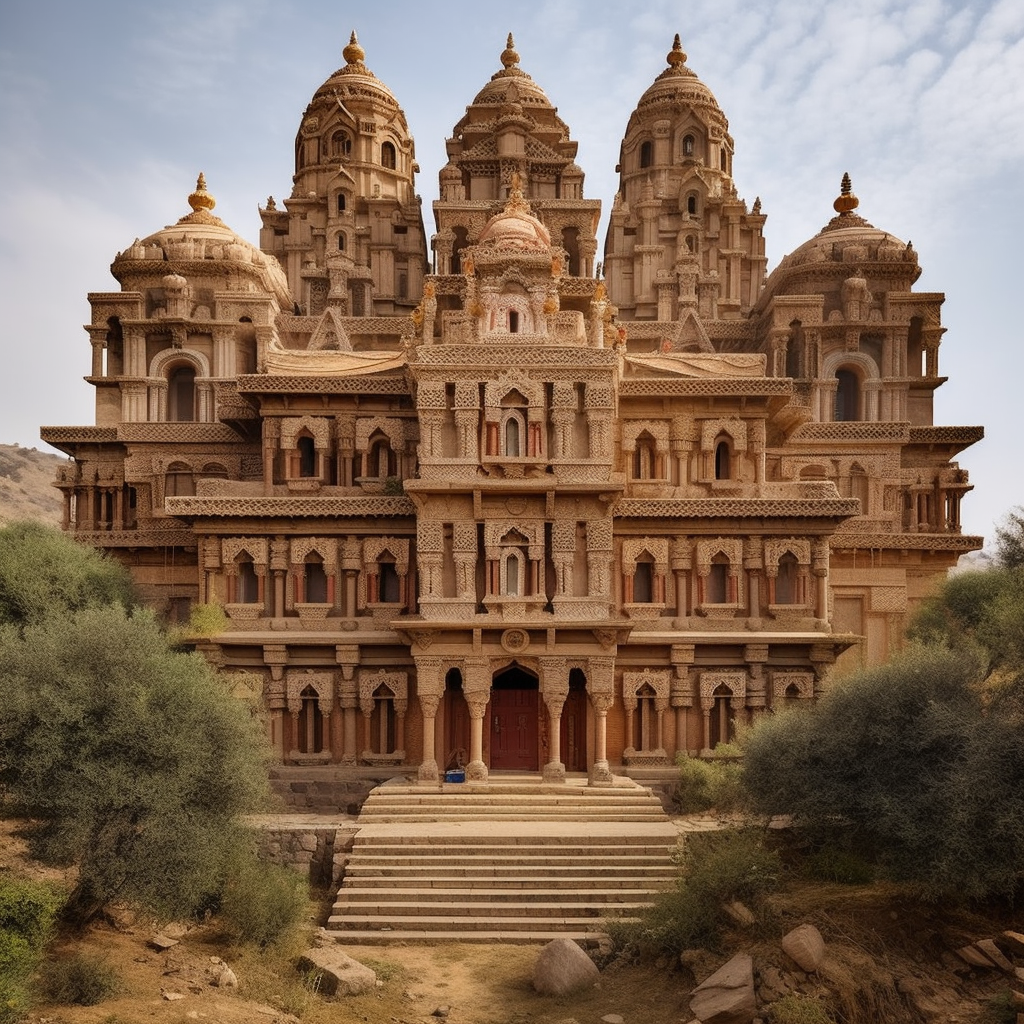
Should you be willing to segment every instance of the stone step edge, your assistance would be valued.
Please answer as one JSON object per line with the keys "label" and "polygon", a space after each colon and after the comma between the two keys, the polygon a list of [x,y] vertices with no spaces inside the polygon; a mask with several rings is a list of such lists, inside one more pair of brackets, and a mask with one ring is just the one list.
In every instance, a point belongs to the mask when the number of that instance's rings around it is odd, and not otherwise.
{"label": "stone step edge", "polygon": [[520,932],[498,931],[486,931],[472,932],[462,935],[453,934],[450,930],[430,931],[397,930],[385,931],[365,930],[335,931],[325,929],[326,935],[340,945],[385,945],[400,943],[409,945],[424,944],[428,945],[460,943],[491,944],[544,944],[558,938],[569,938],[588,948],[596,947],[608,941],[607,933],[599,931],[526,931]]}

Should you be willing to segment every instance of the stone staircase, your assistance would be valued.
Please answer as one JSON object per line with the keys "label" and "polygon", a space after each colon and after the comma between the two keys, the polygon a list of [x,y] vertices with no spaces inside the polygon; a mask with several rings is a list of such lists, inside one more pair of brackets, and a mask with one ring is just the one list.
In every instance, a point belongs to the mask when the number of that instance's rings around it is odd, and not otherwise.
{"label": "stone staircase", "polygon": [[546,784],[525,778],[493,778],[488,784],[448,784],[429,788],[389,783],[374,790],[363,805],[354,842],[327,929],[341,943],[428,942],[541,942],[564,936],[592,945],[603,935],[605,918],[630,916],[676,877],[671,857],[678,833],[649,789],[631,785],[592,789],[584,784]]}

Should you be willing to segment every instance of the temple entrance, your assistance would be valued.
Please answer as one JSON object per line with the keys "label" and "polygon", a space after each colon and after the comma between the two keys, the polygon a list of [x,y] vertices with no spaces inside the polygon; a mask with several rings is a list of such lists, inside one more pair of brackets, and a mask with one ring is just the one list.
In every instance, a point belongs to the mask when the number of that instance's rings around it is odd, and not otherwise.
{"label": "temple entrance", "polygon": [[463,681],[461,672],[454,668],[449,670],[446,676],[442,707],[443,735],[443,756],[442,770],[462,768],[468,764],[470,744],[470,718],[463,691]]}
{"label": "temple entrance", "polygon": [[560,727],[560,753],[567,772],[585,772],[587,767],[586,732],[587,708],[586,677],[580,669],[573,669],[570,673],[568,695],[563,706]]}
{"label": "temple entrance", "polygon": [[515,665],[493,677],[490,706],[490,770],[538,771],[538,681],[534,676]]}

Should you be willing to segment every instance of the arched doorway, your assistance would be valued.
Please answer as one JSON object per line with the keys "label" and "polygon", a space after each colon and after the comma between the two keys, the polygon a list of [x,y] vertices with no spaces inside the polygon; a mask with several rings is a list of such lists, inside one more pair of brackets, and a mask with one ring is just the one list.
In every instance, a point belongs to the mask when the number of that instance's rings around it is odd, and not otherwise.
{"label": "arched doorway", "polygon": [[538,732],[538,681],[535,675],[515,664],[493,676],[489,718],[490,724],[490,770],[539,771]]}
{"label": "arched doorway", "polygon": [[452,668],[446,673],[442,713],[443,727],[443,766],[445,770],[465,767],[468,763],[471,738],[470,717],[463,691],[463,680],[461,672],[456,668]]}

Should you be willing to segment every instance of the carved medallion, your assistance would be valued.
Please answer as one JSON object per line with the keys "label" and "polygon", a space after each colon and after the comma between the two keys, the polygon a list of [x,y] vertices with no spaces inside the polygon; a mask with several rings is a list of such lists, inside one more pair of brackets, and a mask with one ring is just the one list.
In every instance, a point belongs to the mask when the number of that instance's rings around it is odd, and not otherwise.
{"label": "carved medallion", "polygon": [[513,654],[519,653],[525,650],[529,644],[529,635],[525,630],[519,629],[509,629],[503,632],[500,642],[503,649],[507,652]]}

